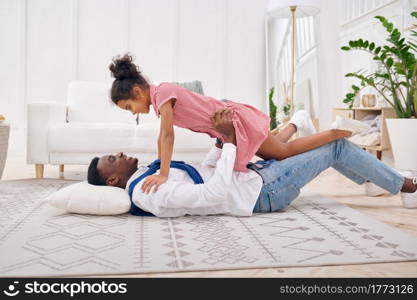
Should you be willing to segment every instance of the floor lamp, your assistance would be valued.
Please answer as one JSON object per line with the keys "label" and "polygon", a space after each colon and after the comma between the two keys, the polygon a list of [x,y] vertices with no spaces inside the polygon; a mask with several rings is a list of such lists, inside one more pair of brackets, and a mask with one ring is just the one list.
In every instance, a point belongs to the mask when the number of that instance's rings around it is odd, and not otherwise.
{"label": "floor lamp", "polygon": [[314,5],[318,5],[318,1],[310,0],[270,0],[268,10],[270,15],[273,15],[275,18],[290,19],[291,35],[291,65],[290,88],[290,94],[288,104],[290,104],[290,118],[294,112],[294,91],[295,87],[296,57],[296,31],[297,25],[296,19],[306,17],[313,16],[319,13],[319,9]]}

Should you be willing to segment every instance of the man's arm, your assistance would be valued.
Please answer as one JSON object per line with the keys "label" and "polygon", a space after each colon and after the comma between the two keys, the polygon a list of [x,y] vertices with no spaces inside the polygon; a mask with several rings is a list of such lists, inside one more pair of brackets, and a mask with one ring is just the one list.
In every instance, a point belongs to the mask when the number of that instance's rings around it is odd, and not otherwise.
{"label": "man's arm", "polygon": [[200,165],[210,167],[215,167],[217,162],[220,158],[221,154],[221,151],[223,147],[223,143],[221,139],[217,138],[215,143],[211,149],[207,154],[205,158]]}
{"label": "man's arm", "polygon": [[[232,121],[232,116],[231,118],[232,113],[230,110],[224,109],[216,112],[211,119],[213,127],[220,133],[224,136],[228,136],[235,135],[234,129]],[[216,167],[216,163],[219,159],[221,155],[221,150],[223,147],[223,141],[217,137],[215,144],[208,153],[205,158],[201,164],[203,166]],[[232,136],[232,143],[236,144],[236,140]]]}
{"label": "man's arm", "polygon": [[215,207],[224,204],[227,199],[228,189],[232,181],[234,162],[235,164],[236,150],[235,144],[236,140],[230,112],[222,111],[215,114],[213,121],[213,127],[224,136],[224,145],[220,158],[217,162],[215,171],[212,177],[203,184],[197,184],[175,181],[169,181],[162,185],[158,191],[153,194],[145,194],[138,190],[134,195],[133,201],[141,208],[151,212],[157,216],[166,217],[173,216],[171,217],[185,215],[189,210],[202,207]]}
{"label": "man's arm", "polygon": [[200,165],[210,167],[215,167],[217,162],[220,158],[222,151],[222,149],[217,147],[218,146],[213,145],[213,146],[207,154],[205,158]]}
{"label": "man's arm", "polygon": [[224,138],[224,142],[222,143],[231,143],[236,146],[236,140],[235,129],[234,129],[232,117],[233,113],[234,112],[229,109],[223,109],[218,111],[217,111],[211,119],[214,129],[220,133]]}
{"label": "man's arm", "polygon": [[[233,170],[236,152],[236,148],[231,142],[224,145],[221,156],[216,165],[215,171],[212,177],[203,184],[195,184],[190,182],[180,181],[168,181],[159,187],[158,191],[149,194],[143,193],[140,189],[136,188],[133,197],[134,203],[141,208],[152,213],[157,216],[162,217],[175,217],[182,216],[197,208],[207,208],[210,212],[210,208],[215,208],[218,213],[227,213],[227,198],[229,188],[232,181]],[[225,207],[225,211],[218,211],[221,206]]]}

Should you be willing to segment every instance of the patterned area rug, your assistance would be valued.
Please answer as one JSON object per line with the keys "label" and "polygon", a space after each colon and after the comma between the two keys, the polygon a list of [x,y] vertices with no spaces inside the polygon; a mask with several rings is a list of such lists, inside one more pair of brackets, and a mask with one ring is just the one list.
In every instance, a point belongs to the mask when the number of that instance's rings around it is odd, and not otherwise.
{"label": "patterned area rug", "polygon": [[186,271],[297,266],[338,265],[417,260],[417,239],[370,218],[343,205],[319,196],[304,196],[297,199],[287,211],[267,214],[258,214],[252,217],[211,216],[201,217],[195,216],[161,219],[153,217],[139,217],[127,215],[109,216],[98,216],[67,214],[42,202],[42,198],[75,181],[52,180],[34,180],[0,181],[0,273],[1,277],[24,276],[45,276],[88,275]]}

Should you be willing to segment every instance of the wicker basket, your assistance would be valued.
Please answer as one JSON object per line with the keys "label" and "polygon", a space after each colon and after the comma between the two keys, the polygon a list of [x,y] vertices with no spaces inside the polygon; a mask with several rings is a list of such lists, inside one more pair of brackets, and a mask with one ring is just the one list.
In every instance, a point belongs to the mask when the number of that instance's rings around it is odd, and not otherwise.
{"label": "wicker basket", "polygon": [[0,179],[1,179],[3,172],[7,156],[8,144],[10,127],[8,123],[2,122],[0,122]]}

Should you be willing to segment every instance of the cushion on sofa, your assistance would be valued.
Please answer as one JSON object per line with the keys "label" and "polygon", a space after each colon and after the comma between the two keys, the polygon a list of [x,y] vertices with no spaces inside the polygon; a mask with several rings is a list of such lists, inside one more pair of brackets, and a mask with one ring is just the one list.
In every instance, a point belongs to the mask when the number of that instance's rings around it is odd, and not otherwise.
{"label": "cushion on sofa", "polygon": [[[115,153],[120,151],[127,152],[139,153],[143,152],[148,153],[157,153],[157,140],[159,133],[159,123],[148,123],[137,125],[133,125],[117,123],[112,124],[108,123],[92,123],[74,122],[70,123],[53,125],[49,128],[48,137],[48,147],[51,152],[58,152],[64,153],[68,152],[79,153],[97,152],[104,153]],[[203,151],[208,151],[211,147],[213,142],[208,135],[194,132],[183,128],[174,127],[175,136],[174,151],[188,152]]]}
{"label": "cushion on sofa", "polygon": [[[122,110],[110,101],[110,93],[111,83],[94,82],[84,81],[71,81],[68,87],[67,96],[68,113],[67,118],[68,122],[88,122],[92,123],[97,122],[117,122],[131,124],[136,124],[136,116],[134,116],[128,111]],[[175,83],[197,93],[204,94],[202,84],[200,81],[195,80],[190,82]],[[157,121],[157,118],[152,109],[149,114],[141,114],[139,117],[139,123],[149,123]]]}
{"label": "cushion on sofa", "polygon": [[[197,151],[208,152],[213,144],[213,140],[207,135],[190,131],[190,130],[174,126],[174,132],[175,136],[174,145],[174,152],[195,152]],[[141,152],[153,152],[157,153],[157,141],[160,127],[159,123],[147,123],[143,124],[139,124],[137,127],[135,132],[134,147],[135,150]]]}
{"label": "cushion on sofa", "polygon": [[67,118],[68,122],[87,122],[92,123],[96,122],[107,123],[115,123],[136,124],[136,117],[129,112],[121,109],[111,102],[110,97],[110,92],[111,84],[97,82],[77,81],[73,81],[68,85],[67,98],[68,113]]}
{"label": "cushion on sofa", "polygon": [[196,80],[194,81],[181,83],[173,82],[191,91],[199,94],[204,95],[203,87],[201,81]]}
{"label": "cushion on sofa", "polygon": [[[174,81],[174,83],[179,85],[185,88],[190,90],[190,91],[204,95],[203,88],[201,81],[195,80],[196,81],[178,83]],[[158,118],[155,113],[153,109],[150,109],[149,113],[147,114],[139,114],[138,123],[141,124],[145,124],[159,122]],[[154,84],[157,85],[159,84]]]}
{"label": "cushion on sofa", "polygon": [[111,153],[115,151],[132,151],[134,144],[134,140],[136,125],[117,123],[105,123],[71,122],[71,123],[51,125],[48,132],[48,147],[50,152],[63,152],[84,153],[92,152]]}

